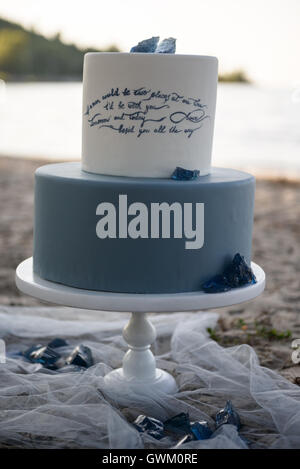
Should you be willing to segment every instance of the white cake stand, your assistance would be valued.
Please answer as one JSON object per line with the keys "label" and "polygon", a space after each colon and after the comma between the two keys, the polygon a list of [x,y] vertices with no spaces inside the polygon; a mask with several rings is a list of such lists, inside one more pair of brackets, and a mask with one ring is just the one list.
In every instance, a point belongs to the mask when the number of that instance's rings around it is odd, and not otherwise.
{"label": "white cake stand", "polygon": [[253,263],[251,265],[257,280],[256,284],[232,290],[224,293],[210,294],[199,292],[168,294],[138,294],[116,293],[84,290],[70,287],[44,280],[33,273],[32,257],[20,263],[16,271],[16,285],[22,292],[45,301],[66,306],[88,309],[110,311],[131,312],[131,318],[128,324],[124,327],[123,336],[129,348],[123,359],[123,367],[112,371],[105,376],[105,382],[107,391],[111,390],[114,395],[119,395],[122,401],[122,385],[126,384],[133,385],[136,392],[140,388],[142,392],[157,390],[171,394],[178,390],[174,379],[169,373],[157,368],[155,358],[150,349],[151,344],[156,340],[156,330],[147,317],[147,312],[185,312],[229,306],[250,300],[258,296],[265,288],[265,273],[257,264]]}

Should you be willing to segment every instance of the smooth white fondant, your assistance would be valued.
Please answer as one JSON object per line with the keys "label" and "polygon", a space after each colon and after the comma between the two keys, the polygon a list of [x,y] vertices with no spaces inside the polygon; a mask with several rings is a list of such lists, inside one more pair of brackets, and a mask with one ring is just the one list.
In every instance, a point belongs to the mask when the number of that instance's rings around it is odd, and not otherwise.
{"label": "smooth white fondant", "polygon": [[218,72],[217,59],[213,57],[169,54],[117,53],[87,53],[84,60],[83,92],[82,168],[86,171],[101,174],[144,177],[169,177],[177,165],[189,169],[199,169],[201,176],[210,173]]}

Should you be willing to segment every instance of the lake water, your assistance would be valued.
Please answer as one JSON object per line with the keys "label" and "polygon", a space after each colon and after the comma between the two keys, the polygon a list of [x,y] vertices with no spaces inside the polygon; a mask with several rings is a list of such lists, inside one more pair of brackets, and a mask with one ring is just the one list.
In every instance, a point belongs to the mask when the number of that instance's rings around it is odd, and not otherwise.
{"label": "lake water", "polygon": [[[257,174],[266,173],[274,175],[288,175],[300,179],[300,93],[286,89],[269,89],[253,85],[219,84],[213,155],[213,165],[240,168],[252,171]],[[17,156],[66,160],[79,159],[81,150],[81,103],[82,85],[78,83],[27,83],[25,84],[10,84],[0,87],[0,155]]]}

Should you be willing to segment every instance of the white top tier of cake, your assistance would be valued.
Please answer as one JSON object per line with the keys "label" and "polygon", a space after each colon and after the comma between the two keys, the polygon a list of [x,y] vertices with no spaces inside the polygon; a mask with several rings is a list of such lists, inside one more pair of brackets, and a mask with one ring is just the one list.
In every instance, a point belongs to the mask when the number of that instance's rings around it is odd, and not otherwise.
{"label": "white top tier of cake", "polygon": [[169,177],[177,166],[200,170],[200,175],[207,175],[210,171],[218,73],[218,62],[215,57],[190,55],[130,53],[87,53],[84,58],[83,91],[82,169],[86,171],[100,174],[139,177]]}

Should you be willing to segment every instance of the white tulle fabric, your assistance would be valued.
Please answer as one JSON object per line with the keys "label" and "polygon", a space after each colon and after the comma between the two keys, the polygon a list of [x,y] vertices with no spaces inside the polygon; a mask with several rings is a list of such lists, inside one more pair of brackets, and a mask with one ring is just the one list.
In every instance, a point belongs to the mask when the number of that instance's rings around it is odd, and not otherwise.
{"label": "white tulle fabric", "polygon": [[[141,413],[163,420],[180,412],[189,412],[191,420],[207,419],[212,425],[215,413],[230,399],[240,414],[243,426],[239,436],[234,426],[226,425],[220,428],[210,440],[188,442],[183,448],[300,448],[300,389],[275,372],[260,366],[254,350],[246,344],[225,349],[209,338],[206,327],[214,327],[218,317],[216,313],[184,313],[151,315],[151,319],[157,328],[158,338],[154,346],[158,366],[172,373],[175,377],[180,391],[174,396],[158,394],[149,395],[146,401],[129,385],[122,388],[124,404],[121,408],[115,403],[113,394],[105,395],[104,376],[110,370],[120,366],[126,345],[121,335],[122,328],[128,320],[129,315],[121,313],[93,312],[66,308],[32,308],[0,307],[0,336],[6,341],[7,353],[7,364],[0,364],[0,447],[43,448],[173,448],[179,439],[167,437],[159,441],[138,432],[130,423]],[[66,338],[73,346],[82,343],[91,348],[96,364],[85,371],[61,373],[45,370],[41,366],[24,361],[15,354],[30,345],[40,343],[45,344],[54,337]]]}

